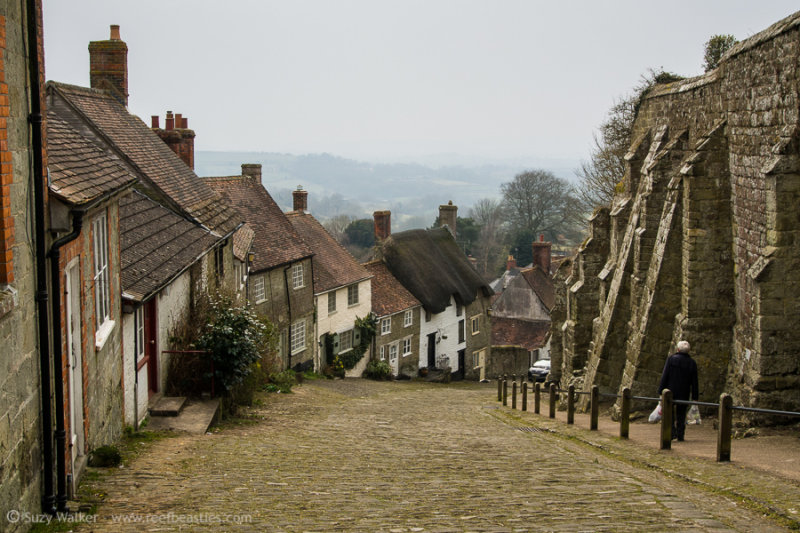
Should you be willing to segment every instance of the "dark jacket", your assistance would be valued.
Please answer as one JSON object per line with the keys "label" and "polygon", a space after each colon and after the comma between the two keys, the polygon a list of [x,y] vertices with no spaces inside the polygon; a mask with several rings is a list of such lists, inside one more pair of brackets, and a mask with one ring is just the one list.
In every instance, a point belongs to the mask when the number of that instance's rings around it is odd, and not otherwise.
{"label": "dark jacket", "polygon": [[679,353],[669,356],[665,364],[658,390],[659,396],[664,389],[669,389],[673,394],[673,398],[679,400],[689,400],[691,394],[691,399],[697,401],[698,399],[698,379],[697,364],[688,353]]}

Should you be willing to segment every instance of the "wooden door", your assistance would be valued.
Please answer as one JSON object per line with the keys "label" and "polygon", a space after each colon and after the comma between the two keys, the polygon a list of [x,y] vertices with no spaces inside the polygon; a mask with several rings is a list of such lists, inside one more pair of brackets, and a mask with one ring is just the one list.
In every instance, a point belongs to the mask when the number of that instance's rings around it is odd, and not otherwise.
{"label": "wooden door", "polygon": [[144,304],[144,322],[145,352],[147,360],[148,376],[148,386],[149,396],[153,395],[159,391],[158,352],[158,344],[157,339],[158,337],[156,296]]}

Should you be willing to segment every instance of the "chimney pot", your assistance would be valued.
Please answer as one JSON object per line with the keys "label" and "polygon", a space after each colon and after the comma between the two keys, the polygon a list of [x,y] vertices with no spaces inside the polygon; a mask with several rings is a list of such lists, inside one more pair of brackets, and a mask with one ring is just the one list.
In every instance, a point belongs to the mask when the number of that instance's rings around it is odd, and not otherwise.
{"label": "chimney pot", "polygon": [[181,127],[183,129],[188,129],[188,118],[184,118],[186,117],[182,118]]}
{"label": "chimney pot", "polygon": [[181,128],[182,126],[182,114],[178,113],[176,113],[175,116],[175,127],[177,128]]}
{"label": "chimney pot", "polygon": [[172,111],[167,111],[167,113],[165,123],[165,129],[168,130],[173,130],[175,126],[175,120]]}
{"label": "chimney pot", "polygon": [[516,261],[513,255],[509,255],[507,259],[507,271],[509,271],[517,267]]}
{"label": "chimney pot", "polygon": [[298,185],[298,187],[293,193],[293,210],[299,212],[307,212],[307,202],[308,192],[302,189],[302,185]]}
{"label": "chimney pot", "polygon": [[391,213],[388,209],[383,211],[376,211],[373,213],[374,223],[374,233],[376,241],[383,241],[391,235]]}
{"label": "chimney pot", "polygon": [[110,40],[121,40],[120,33],[120,26],[118,25],[110,25]]}
{"label": "chimney pot", "polygon": [[106,90],[126,108],[128,104],[128,80],[127,57],[128,49],[126,43],[120,39],[119,25],[110,25],[110,39],[102,41],[93,41],[89,43],[89,67],[90,87],[94,89]]}
{"label": "chimney pot", "polygon": [[158,115],[154,115],[152,116],[151,117],[151,128],[156,129],[160,128],[159,122],[160,118]]}

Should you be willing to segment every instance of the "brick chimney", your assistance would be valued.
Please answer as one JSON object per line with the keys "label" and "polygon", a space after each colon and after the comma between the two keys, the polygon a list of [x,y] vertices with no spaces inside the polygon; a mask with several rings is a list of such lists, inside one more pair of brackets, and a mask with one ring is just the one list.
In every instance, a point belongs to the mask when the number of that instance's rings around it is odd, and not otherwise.
{"label": "brick chimney", "polygon": [[105,41],[93,41],[89,43],[90,63],[90,87],[97,89],[109,90],[114,97],[127,108],[128,102],[128,84],[127,57],[128,49],[126,43],[120,39],[119,25],[111,25],[110,39]]}
{"label": "brick chimney", "polygon": [[376,211],[373,213],[374,223],[374,233],[376,241],[383,241],[391,235],[391,213],[388,209],[383,211]]}
{"label": "brick chimney", "polygon": [[307,212],[307,202],[308,192],[302,189],[302,185],[298,185],[298,188],[292,192],[293,198],[293,210],[299,212]]}
{"label": "brick chimney", "polygon": [[262,164],[241,164],[242,176],[249,177],[258,184],[262,183],[261,182],[262,174]]}
{"label": "brick chimney", "polygon": [[167,111],[165,121],[165,129],[159,129],[159,116],[152,116],[151,121],[152,129],[190,168],[194,169],[194,143],[195,131],[188,129],[188,119],[179,114],[175,114],[171,111]]}
{"label": "brick chimney", "polygon": [[533,265],[538,267],[549,276],[551,273],[550,269],[551,267],[551,242],[544,242],[544,236],[542,233],[538,242],[534,241],[532,244]]}
{"label": "brick chimney", "polygon": [[517,268],[516,260],[515,259],[513,255],[509,255],[507,259],[507,271]]}
{"label": "brick chimney", "polygon": [[447,205],[439,205],[439,221],[440,227],[447,226],[454,239],[456,236],[457,206],[452,205],[454,204],[450,200]]}

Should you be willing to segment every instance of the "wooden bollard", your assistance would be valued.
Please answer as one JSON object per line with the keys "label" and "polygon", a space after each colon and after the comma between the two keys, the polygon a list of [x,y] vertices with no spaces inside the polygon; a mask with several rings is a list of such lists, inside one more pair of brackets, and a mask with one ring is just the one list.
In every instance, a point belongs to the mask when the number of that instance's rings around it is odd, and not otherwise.
{"label": "wooden bollard", "polygon": [[502,401],[502,381],[499,375],[497,378],[497,400],[498,402]]}
{"label": "wooden bollard", "polygon": [[672,392],[668,389],[664,389],[661,395],[662,417],[661,422],[660,449],[665,450],[670,450],[672,437],[673,413]]}
{"label": "wooden bollard", "polygon": [[620,437],[624,439],[629,439],[630,419],[631,397],[631,388],[625,387],[622,392],[622,400],[620,418]]}
{"label": "wooden bollard", "polygon": [[534,385],[534,414],[540,414],[540,409],[541,389],[541,385],[538,381]]}
{"label": "wooden bollard", "polygon": [[549,390],[549,418],[554,419],[556,415],[556,384],[551,382]]}
{"label": "wooden bollard", "polygon": [[590,402],[590,431],[594,431],[598,430],[599,418],[599,388],[597,385],[593,385],[591,389]]}
{"label": "wooden bollard", "polygon": [[527,411],[527,385],[528,384],[523,381],[522,386],[521,384],[522,390],[522,411]]}
{"label": "wooden bollard", "polygon": [[503,383],[502,398],[503,406],[507,406],[507,380],[505,379],[504,378]]}
{"label": "wooden bollard", "polygon": [[726,393],[722,393],[719,403],[718,418],[719,422],[717,444],[717,462],[729,462],[731,455],[732,410],[732,397]]}
{"label": "wooden bollard", "polygon": [[516,409],[517,407],[517,383],[515,379],[512,383],[512,409]]}
{"label": "wooden bollard", "polygon": [[567,424],[574,424],[575,396],[575,388],[574,384],[570,384],[568,388],[567,409]]}

